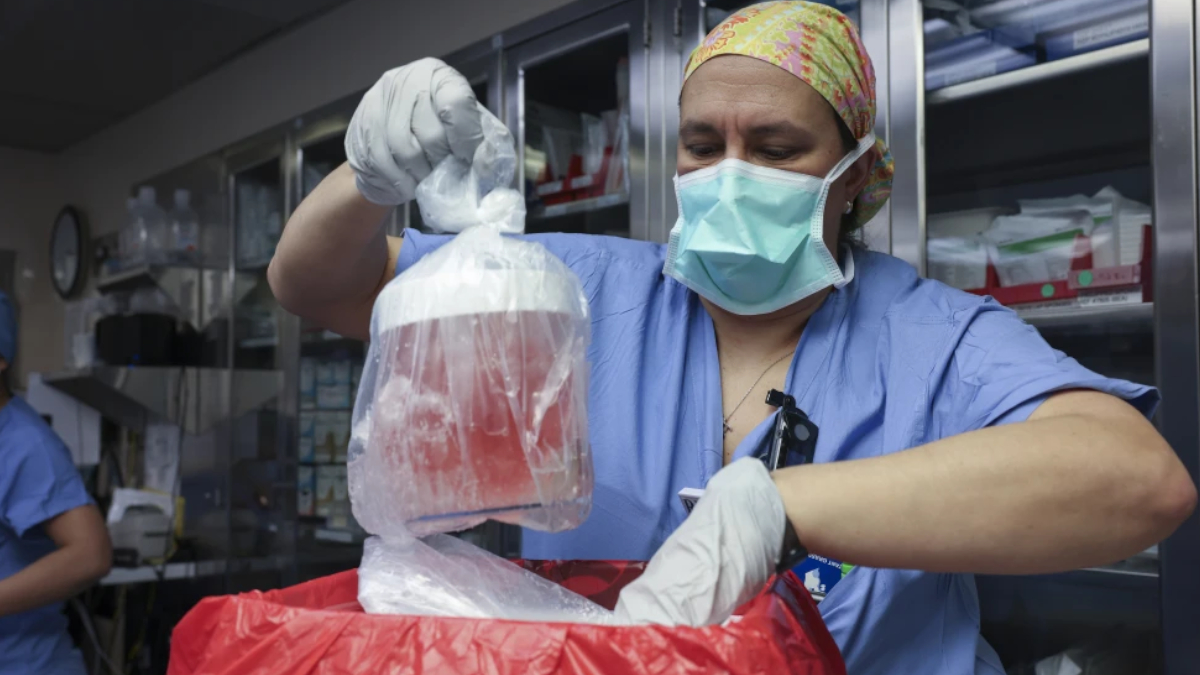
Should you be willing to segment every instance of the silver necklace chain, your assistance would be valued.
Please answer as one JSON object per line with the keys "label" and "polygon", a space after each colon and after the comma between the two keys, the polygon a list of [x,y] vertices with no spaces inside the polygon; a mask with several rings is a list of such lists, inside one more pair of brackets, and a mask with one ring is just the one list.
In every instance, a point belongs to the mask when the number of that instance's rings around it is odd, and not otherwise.
{"label": "silver necklace chain", "polygon": [[730,419],[733,417],[768,372],[786,358],[793,355],[795,351],[786,353],[770,364],[764,370],[742,397],[729,414],[724,417],[723,422],[723,435],[727,435],[732,429],[729,424]]}

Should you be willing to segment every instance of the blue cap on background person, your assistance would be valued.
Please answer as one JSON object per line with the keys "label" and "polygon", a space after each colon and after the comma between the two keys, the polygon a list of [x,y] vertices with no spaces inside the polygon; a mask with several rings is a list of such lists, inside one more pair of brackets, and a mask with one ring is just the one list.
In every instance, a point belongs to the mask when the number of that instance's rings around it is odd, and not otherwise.
{"label": "blue cap on background person", "polygon": [[0,356],[11,366],[15,357],[17,337],[17,327],[14,309],[8,295],[0,291]]}

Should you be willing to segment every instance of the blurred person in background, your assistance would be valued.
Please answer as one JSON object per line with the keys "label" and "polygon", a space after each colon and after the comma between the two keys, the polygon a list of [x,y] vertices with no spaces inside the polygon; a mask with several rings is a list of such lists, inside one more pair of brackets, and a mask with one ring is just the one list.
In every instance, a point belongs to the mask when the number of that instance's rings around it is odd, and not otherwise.
{"label": "blurred person in background", "polygon": [[11,391],[11,366],[16,355],[17,327],[13,307],[8,297],[0,291],[0,675],[86,675],[80,652],[74,648],[61,604],[109,573],[113,555],[107,528],[76,469],[69,450],[34,409]]}

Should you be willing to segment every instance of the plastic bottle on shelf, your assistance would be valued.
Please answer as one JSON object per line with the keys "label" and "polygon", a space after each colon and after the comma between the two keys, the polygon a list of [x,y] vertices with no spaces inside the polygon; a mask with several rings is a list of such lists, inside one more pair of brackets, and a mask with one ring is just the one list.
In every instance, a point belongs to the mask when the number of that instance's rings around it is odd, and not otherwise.
{"label": "plastic bottle on shelf", "polygon": [[190,192],[185,189],[177,189],[174,194],[174,206],[168,216],[169,226],[171,262],[191,264],[198,262],[200,233],[199,216],[190,206]]}
{"label": "plastic bottle on shelf", "polygon": [[138,193],[138,203],[134,211],[135,226],[136,230],[142,233],[142,259],[145,264],[160,264],[168,262],[169,239],[166,221],[166,213],[157,205],[155,188],[148,186],[141,186]]}

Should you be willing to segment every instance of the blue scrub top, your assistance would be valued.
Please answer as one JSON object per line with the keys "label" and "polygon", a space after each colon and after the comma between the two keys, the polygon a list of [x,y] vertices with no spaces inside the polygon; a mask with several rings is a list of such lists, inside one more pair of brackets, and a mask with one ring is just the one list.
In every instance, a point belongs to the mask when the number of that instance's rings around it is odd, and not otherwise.
{"label": "blue scrub top", "polygon": [[[820,428],[815,461],[824,462],[870,457],[899,451],[986,426],[1023,421],[1053,392],[1073,388],[1097,389],[1124,399],[1149,416],[1159,401],[1157,392],[1148,387],[1102,377],[1048,346],[1035,329],[1000,304],[918,276],[910,265],[888,255],[855,249],[843,267],[852,282],[831,293],[807,324],[786,376],[786,391]],[[713,322],[694,292],[663,274],[664,245],[599,236],[547,234],[525,237],[543,244],[580,276],[592,315],[589,427],[596,480],[591,515],[579,529],[556,534],[525,530],[522,555],[535,559],[648,559],[687,515],[676,494],[684,487],[702,487],[723,466],[722,401]],[[979,636],[980,616],[974,576],[856,567],[828,593],[819,609],[854,675],[1004,675],[997,655]],[[407,230],[398,263],[400,273],[449,239]],[[769,418],[748,435],[734,454],[735,459],[749,454],[769,432]]]}
{"label": "blue scrub top", "polygon": [[[69,510],[92,503],[66,447],[34,409],[21,399],[15,397],[0,409],[0,579],[8,578],[56,549],[55,544],[43,531],[41,524]],[[0,675],[86,675],[82,659],[67,632],[67,618],[58,604],[0,618]]]}

